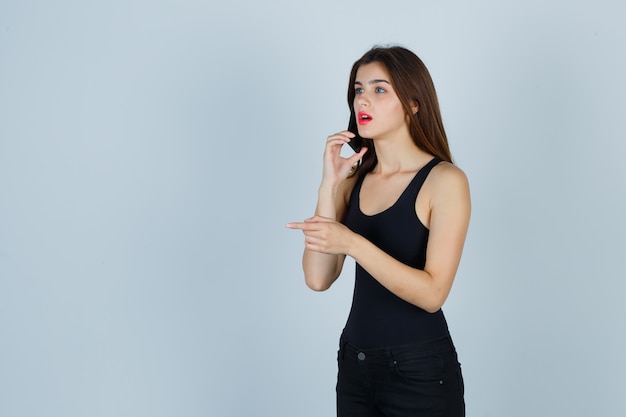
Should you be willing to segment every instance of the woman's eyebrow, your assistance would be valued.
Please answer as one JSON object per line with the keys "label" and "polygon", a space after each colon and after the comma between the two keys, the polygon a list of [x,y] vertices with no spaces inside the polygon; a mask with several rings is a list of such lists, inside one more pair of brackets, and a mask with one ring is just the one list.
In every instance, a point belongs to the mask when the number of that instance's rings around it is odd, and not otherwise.
{"label": "woman's eyebrow", "polygon": [[[390,84],[389,81],[388,81],[384,79],[376,79],[368,81],[370,82],[367,83],[371,85],[373,84],[380,83],[385,83]],[[363,84],[359,81],[355,81],[355,85],[361,85]]]}

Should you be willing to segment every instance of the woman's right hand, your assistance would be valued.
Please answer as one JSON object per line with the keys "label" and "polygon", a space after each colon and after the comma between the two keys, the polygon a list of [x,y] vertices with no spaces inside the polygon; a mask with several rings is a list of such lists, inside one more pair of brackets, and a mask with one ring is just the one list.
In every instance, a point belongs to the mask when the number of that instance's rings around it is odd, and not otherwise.
{"label": "woman's right hand", "polygon": [[348,143],[351,139],[355,137],[355,134],[349,131],[343,131],[327,137],[324,155],[323,176],[322,183],[332,186],[336,186],[349,176],[353,168],[362,157],[367,152],[367,148],[364,147],[357,153],[348,158],[341,157],[341,150],[344,144]]}

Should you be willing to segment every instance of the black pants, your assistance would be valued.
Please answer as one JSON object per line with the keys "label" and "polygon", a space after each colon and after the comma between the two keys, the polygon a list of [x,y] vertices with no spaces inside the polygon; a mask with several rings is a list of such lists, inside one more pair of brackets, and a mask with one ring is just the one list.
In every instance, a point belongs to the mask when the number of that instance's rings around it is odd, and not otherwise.
{"label": "black pants", "polygon": [[342,337],[338,354],[337,411],[338,417],[465,417],[464,388],[462,375],[455,348],[450,337],[446,337],[424,343],[372,349],[360,349],[349,344]]}

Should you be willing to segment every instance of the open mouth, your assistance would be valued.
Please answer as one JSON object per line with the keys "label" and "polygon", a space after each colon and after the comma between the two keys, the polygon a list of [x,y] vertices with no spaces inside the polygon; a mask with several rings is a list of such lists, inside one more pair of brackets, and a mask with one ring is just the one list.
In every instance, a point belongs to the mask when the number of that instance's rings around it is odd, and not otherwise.
{"label": "open mouth", "polygon": [[358,112],[357,119],[358,123],[361,125],[367,124],[368,123],[372,121],[372,117],[368,114],[364,112],[360,111],[362,112]]}

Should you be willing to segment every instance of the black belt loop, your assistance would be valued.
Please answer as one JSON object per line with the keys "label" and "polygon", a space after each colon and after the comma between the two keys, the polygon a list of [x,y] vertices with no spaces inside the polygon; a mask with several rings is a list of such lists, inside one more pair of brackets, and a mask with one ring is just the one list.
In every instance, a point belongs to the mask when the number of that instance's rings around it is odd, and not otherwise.
{"label": "black belt loop", "polygon": [[345,359],[345,351],[346,341],[343,335],[342,336],[340,339],[340,357],[342,361]]}
{"label": "black belt loop", "polygon": [[448,334],[446,338],[450,347],[452,351],[455,351],[455,347],[450,334]]}

